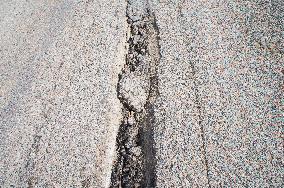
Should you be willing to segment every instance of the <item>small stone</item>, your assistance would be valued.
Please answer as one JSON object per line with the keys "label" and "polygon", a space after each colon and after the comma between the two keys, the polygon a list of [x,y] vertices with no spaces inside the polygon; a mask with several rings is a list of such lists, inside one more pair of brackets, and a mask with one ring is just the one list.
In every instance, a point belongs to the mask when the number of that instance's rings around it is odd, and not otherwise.
{"label": "small stone", "polygon": [[131,72],[132,73],[124,74],[121,80],[120,81],[120,88],[119,92],[122,99],[135,111],[141,111],[146,103],[147,97],[148,97],[149,81],[146,77],[145,75],[138,75],[137,73]]}
{"label": "small stone", "polygon": [[136,122],[134,117],[132,116],[131,116],[127,119],[127,123],[130,125],[136,124],[134,123]]}

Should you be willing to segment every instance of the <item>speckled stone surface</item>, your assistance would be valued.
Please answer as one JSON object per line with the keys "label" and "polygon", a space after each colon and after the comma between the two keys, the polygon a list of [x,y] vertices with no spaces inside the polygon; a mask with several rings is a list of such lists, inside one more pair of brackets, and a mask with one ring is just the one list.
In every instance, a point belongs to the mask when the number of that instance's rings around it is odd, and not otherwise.
{"label": "speckled stone surface", "polygon": [[[77,0],[73,1],[61,0],[30,0],[1,0],[0,5],[0,187],[109,187],[111,179],[111,172],[116,156],[116,138],[123,115],[117,89],[118,77],[126,63],[129,29],[126,16],[136,21],[151,13],[155,34],[147,39],[153,42],[153,37],[159,44],[155,44],[155,55],[152,67],[158,80],[158,88],[149,110],[145,104],[149,97],[148,81],[144,77],[149,69],[145,67],[145,74],[122,77],[120,94],[137,110],[145,109],[152,117],[147,117],[152,124],[154,133],[154,155],[150,157],[157,160],[144,164],[157,164],[148,168],[149,174],[157,176],[146,178],[154,180],[155,187],[283,187],[284,169],[283,129],[284,123],[284,1],[280,0],[138,0]],[[126,15],[127,3],[131,5],[133,13]],[[133,117],[128,119],[128,125],[136,121]],[[151,50],[153,43],[143,47]]]}
{"label": "speckled stone surface", "polygon": [[0,1],[0,8],[0,38],[0,104],[0,147],[0,187],[108,187],[110,179],[112,162],[115,151],[115,139],[121,117],[121,104],[117,98],[116,87],[119,72],[124,64],[124,48],[126,29],[126,22],[125,13],[126,5],[124,1],[67,1],[63,0],[57,1],[23,1]]}
{"label": "speckled stone surface", "polygon": [[283,71],[284,65],[283,52],[283,23],[284,1],[232,1],[222,0],[164,1],[152,1],[160,30],[161,60],[159,70],[159,89],[161,96],[157,103],[155,133],[157,153],[157,187],[283,187]]}

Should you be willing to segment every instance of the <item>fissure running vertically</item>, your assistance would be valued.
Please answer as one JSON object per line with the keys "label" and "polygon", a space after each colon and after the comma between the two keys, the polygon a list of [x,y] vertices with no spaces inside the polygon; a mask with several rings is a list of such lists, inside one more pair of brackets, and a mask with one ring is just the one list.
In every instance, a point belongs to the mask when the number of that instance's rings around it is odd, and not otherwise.
{"label": "fissure running vertically", "polygon": [[155,157],[155,145],[153,137],[153,125],[155,121],[154,108],[154,103],[158,95],[158,79],[157,74],[158,64],[160,60],[159,33],[154,14],[151,12],[148,1],[139,1],[139,2],[128,0],[127,5],[126,16],[130,31],[127,38],[127,52],[125,60],[126,62],[124,67],[119,75],[119,80],[117,86],[117,96],[123,105],[123,120],[121,123],[117,137],[117,157],[114,163],[111,178],[111,187],[155,187],[155,168],[156,164]]}

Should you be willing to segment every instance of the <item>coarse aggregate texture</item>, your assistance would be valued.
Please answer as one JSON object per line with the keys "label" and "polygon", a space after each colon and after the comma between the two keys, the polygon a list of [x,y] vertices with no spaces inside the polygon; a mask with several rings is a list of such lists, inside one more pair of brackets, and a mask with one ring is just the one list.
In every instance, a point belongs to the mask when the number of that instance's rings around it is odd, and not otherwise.
{"label": "coarse aggregate texture", "polygon": [[283,144],[284,106],[284,0],[77,0],[72,1],[62,0],[1,0],[0,5],[0,187],[183,187],[284,187],[284,148]]}
{"label": "coarse aggregate texture", "polygon": [[111,1],[107,0],[89,1],[45,1],[41,0],[27,1],[0,1],[0,38],[0,80],[1,86],[0,103],[0,136],[0,187],[108,187],[110,180],[112,162],[115,154],[115,138],[121,118],[121,105],[116,92],[117,76],[124,64],[126,24],[125,10],[126,6],[125,1]]}
{"label": "coarse aggregate texture", "polygon": [[198,110],[199,106],[195,101],[196,97],[195,92],[194,73],[188,57],[187,45],[184,34],[181,29],[179,7],[177,2],[164,1],[159,3],[155,1],[152,6],[157,18],[157,22],[160,32],[160,48],[161,58],[158,70],[159,97],[155,104],[154,113],[155,117],[154,130],[154,135],[157,161],[156,172],[157,179],[156,182],[157,187],[206,187],[208,183],[206,167],[206,161],[203,154],[202,141],[202,133],[199,124],[199,115]]}
{"label": "coarse aggregate texture", "polygon": [[157,160],[157,187],[283,187],[283,71],[284,65],[283,52],[283,17],[284,1],[229,1],[225,0],[183,1],[166,1],[153,1],[152,5],[157,18],[157,23],[160,31],[161,59],[159,70],[159,84],[160,98],[156,104],[155,113],[156,122],[154,131],[155,137]]}

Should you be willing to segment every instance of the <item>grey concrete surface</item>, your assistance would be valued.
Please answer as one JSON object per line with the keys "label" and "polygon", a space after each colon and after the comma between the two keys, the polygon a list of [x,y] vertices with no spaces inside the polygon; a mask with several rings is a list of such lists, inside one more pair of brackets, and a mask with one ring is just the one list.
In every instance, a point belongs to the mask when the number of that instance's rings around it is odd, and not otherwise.
{"label": "grey concrete surface", "polygon": [[107,187],[110,181],[112,161],[115,153],[115,139],[121,116],[121,105],[116,96],[116,86],[119,73],[124,63],[126,25],[125,10],[127,4],[123,1],[32,1],[20,1],[1,1],[0,23],[1,27],[0,53],[1,111],[0,119],[1,140],[0,187]]}
{"label": "grey concrete surface", "polygon": [[[128,174],[123,170],[117,172],[118,182],[111,184],[113,167],[121,148],[116,140],[120,126],[131,127],[135,123],[135,134],[133,140],[123,141],[128,135],[121,135],[122,141],[126,146],[138,137],[143,137],[145,143],[131,149],[139,149],[139,159],[144,169],[139,169],[139,179],[147,179],[155,182],[145,183],[151,187],[284,187],[284,169],[283,134],[284,118],[283,89],[284,73],[284,0],[253,0],[249,1],[229,0],[143,0],[136,1],[108,0],[45,1],[41,0],[1,0],[0,5],[0,187],[107,187],[121,183],[119,178]],[[134,107],[135,111],[122,105],[117,92]],[[139,71],[130,71],[132,62],[128,61],[137,61]],[[136,47],[134,41],[128,42],[130,35],[144,45]],[[135,24],[145,33],[135,34],[134,30]],[[120,81],[118,76],[123,70],[127,72]],[[122,85],[118,91],[118,81]],[[142,55],[142,60],[137,60]]]}
{"label": "grey concrete surface", "polygon": [[159,85],[160,97],[156,104],[156,110],[155,138],[157,153],[157,187],[283,187],[283,75],[284,61],[283,56],[284,32],[283,23],[284,19],[283,15],[284,1],[236,1],[218,0],[186,1],[153,1],[152,6],[155,12],[160,30],[161,60],[159,68]]}

